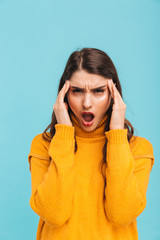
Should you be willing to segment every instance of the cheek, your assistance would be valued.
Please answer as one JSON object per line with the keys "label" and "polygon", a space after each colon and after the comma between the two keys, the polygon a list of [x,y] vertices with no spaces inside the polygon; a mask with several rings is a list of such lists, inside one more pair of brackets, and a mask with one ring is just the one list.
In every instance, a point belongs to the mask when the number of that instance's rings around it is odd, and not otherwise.
{"label": "cheek", "polygon": [[104,104],[104,106],[108,105],[108,103],[110,99],[109,95],[107,94],[102,95],[104,96],[99,97],[98,101],[97,102],[98,104],[103,106]]}
{"label": "cheek", "polygon": [[78,108],[79,104],[79,99],[71,94],[69,92],[68,97],[68,102],[71,109],[74,110],[77,108]]}
{"label": "cheek", "polygon": [[97,106],[96,104],[98,110],[99,108],[102,113],[103,113],[107,111],[110,105],[111,100],[110,96],[106,95],[108,96],[101,96],[103,97],[99,98],[99,101],[97,101]]}

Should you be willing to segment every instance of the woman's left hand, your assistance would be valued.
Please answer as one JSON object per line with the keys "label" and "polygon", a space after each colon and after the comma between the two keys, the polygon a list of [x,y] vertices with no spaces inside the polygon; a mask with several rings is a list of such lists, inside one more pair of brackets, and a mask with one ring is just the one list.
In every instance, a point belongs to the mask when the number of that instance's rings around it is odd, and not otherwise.
{"label": "woman's left hand", "polygon": [[111,129],[109,130],[118,129],[124,129],[124,122],[125,118],[126,104],[124,103],[120,94],[112,80],[113,79],[109,79],[108,82],[108,87],[111,93],[111,95],[114,101],[110,122],[109,128]]}

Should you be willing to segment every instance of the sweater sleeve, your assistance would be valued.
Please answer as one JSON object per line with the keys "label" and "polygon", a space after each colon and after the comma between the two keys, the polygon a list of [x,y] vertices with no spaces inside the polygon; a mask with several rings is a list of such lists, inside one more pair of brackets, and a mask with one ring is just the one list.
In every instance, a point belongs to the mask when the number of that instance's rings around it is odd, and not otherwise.
{"label": "sweater sleeve", "polygon": [[130,146],[130,145],[127,139],[127,129],[114,129],[104,133],[108,139],[107,148],[107,156],[106,163],[107,161],[106,176],[105,199],[105,209],[106,215],[108,219],[113,225],[118,226],[124,226],[129,224],[139,216],[145,208],[147,203],[146,198],[146,194],[149,181],[150,172],[154,163],[153,148],[151,143],[146,139],[141,137],[137,137],[132,144],[132,152]]}
{"label": "sweater sleeve", "polygon": [[56,132],[49,145],[49,148],[47,149],[42,138],[41,133],[33,138],[31,145],[30,153],[28,159],[30,165],[32,190],[31,197],[29,202],[31,207],[42,219],[53,227],[58,227],[65,223],[70,217],[72,213],[72,205],[74,190],[75,175],[74,158],[74,147],[75,143],[74,136],[74,127],[60,124],[55,125]]}

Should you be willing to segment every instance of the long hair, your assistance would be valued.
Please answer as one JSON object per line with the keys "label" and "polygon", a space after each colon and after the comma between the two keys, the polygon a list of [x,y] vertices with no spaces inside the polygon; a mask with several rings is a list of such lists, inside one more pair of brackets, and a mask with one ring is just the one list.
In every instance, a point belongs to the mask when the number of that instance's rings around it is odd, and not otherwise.
{"label": "long hair", "polygon": [[[67,62],[62,76],[59,84],[57,96],[58,96],[58,94],[62,88],[66,80],[68,80],[72,77],[73,73],[80,70],[84,70],[89,73],[96,74],[113,80],[113,83],[116,83],[116,87],[120,94],[123,100],[122,94],[122,90],[121,86],[116,69],[112,61],[108,55],[104,52],[101,50],[94,48],[84,48],[79,51],[76,51],[71,54]],[[57,122],[56,117],[53,110],[51,122],[44,131],[42,135],[43,139],[49,142],[50,142],[53,137],[55,133],[55,125]],[[106,141],[103,147],[103,158],[100,164],[101,166],[101,170],[105,185],[106,185],[105,172],[106,166],[107,168],[106,156],[107,142],[107,138]],[[134,133],[134,129],[131,123],[125,118],[124,125],[124,129],[127,129],[127,136],[128,142],[129,142]],[[112,107],[114,102],[111,98],[111,102],[109,107],[106,113],[108,116],[105,128],[105,132],[109,130],[109,125],[111,117],[112,111]],[[68,103],[68,100],[66,96],[65,96],[64,100],[68,105],[68,111],[70,117],[71,110],[72,111]],[[75,147],[74,152],[78,151],[77,150],[77,144],[75,136],[74,135],[75,141]],[[49,133],[50,131],[50,136],[48,136],[47,131],[49,129]],[[104,193],[104,197],[105,199],[105,195]]]}

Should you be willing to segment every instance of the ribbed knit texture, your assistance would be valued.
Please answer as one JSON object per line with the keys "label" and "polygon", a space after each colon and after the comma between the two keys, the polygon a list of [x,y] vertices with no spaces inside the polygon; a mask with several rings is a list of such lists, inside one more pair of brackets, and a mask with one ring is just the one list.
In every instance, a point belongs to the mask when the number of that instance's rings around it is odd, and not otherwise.
{"label": "ribbed knit texture", "polygon": [[[32,189],[30,201],[30,205],[34,212],[40,216],[37,232],[36,240],[134,240],[138,240],[137,222],[136,218],[142,213],[146,206],[146,194],[151,170],[154,163],[153,147],[151,143],[143,137],[133,136],[129,144],[127,138],[127,129],[115,129],[104,132],[107,119],[107,115],[105,115],[98,127],[91,132],[84,131],[80,126],[76,117],[71,114],[72,126],[60,124],[55,125],[56,132],[50,143],[46,142],[42,137],[42,133],[35,136],[32,141],[29,156],[28,154],[29,168],[31,172],[31,184]],[[107,139],[106,157],[107,165],[105,165],[106,186],[102,175],[100,165],[103,158],[102,150],[106,140]],[[77,152],[74,154],[75,140],[77,141]]]}

